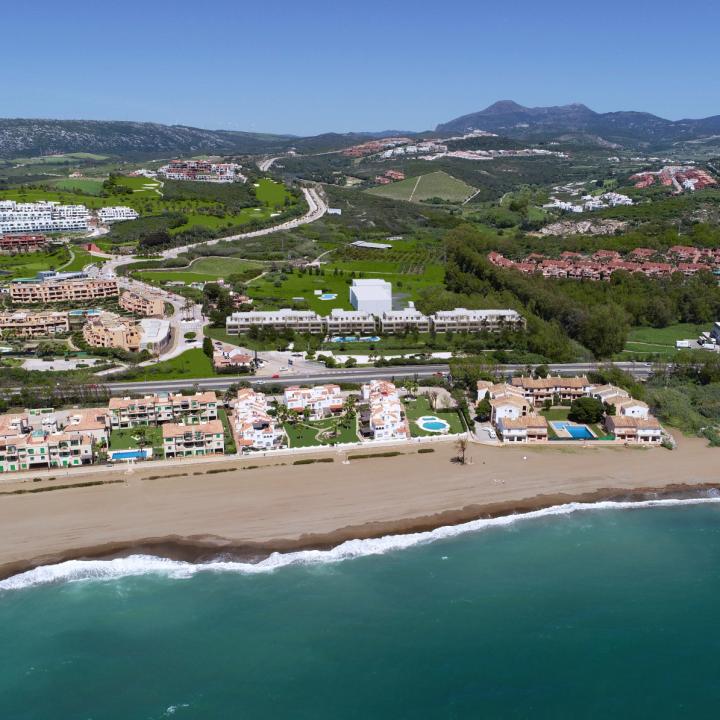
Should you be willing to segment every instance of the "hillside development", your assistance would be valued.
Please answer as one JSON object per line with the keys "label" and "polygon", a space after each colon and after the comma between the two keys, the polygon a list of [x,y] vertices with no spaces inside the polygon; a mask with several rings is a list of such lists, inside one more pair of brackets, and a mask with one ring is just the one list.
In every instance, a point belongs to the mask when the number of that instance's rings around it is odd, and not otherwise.
{"label": "hillside development", "polygon": [[475,192],[474,188],[442,171],[437,171],[415,177],[411,177],[401,181],[368,190],[369,193],[397,200],[403,200],[413,202],[421,202],[431,200],[436,198],[451,202],[463,202]]}

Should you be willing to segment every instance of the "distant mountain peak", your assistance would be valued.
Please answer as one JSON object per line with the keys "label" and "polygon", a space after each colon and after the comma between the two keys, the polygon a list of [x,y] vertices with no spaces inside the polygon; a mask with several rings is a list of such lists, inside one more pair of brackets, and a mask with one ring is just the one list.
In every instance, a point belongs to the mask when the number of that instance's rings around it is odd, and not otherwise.
{"label": "distant mountain peak", "polygon": [[511,100],[502,100],[494,103],[478,113],[484,115],[504,114],[508,113],[523,112],[529,109]]}

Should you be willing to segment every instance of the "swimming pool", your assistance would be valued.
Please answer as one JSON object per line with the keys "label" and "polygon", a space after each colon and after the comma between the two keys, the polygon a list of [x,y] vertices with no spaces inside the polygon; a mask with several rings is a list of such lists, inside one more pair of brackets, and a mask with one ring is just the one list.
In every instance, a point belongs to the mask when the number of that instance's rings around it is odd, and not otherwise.
{"label": "swimming pool", "polygon": [[575,424],[571,422],[561,421],[553,421],[551,424],[555,431],[565,431],[570,435],[572,439],[595,439],[595,435],[591,432],[587,426]]}
{"label": "swimming pool", "polygon": [[329,293],[324,293],[318,296],[320,300],[334,300],[337,298],[337,294]]}
{"label": "swimming pool", "polygon": [[335,336],[330,338],[330,342],[337,343],[343,343],[366,342],[378,342],[381,338],[378,336],[362,336],[364,337],[351,336],[343,337],[339,336]]}
{"label": "swimming pool", "polygon": [[116,451],[112,451],[108,454],[111,461],[120,460],[128,460],[133,459],[138,460],[143,459],[147,459],[152,456],[152,451],[151,447],[146,449]]}
{"label": "swimming pool", "polygon": [[436,416],[430,415],[432,416],[423,416],[417,419],[417,423],[420,428],[429,432],[440,432],[438,433],[447,432],[450,428],[449,423],[446,421],[441,419]]}

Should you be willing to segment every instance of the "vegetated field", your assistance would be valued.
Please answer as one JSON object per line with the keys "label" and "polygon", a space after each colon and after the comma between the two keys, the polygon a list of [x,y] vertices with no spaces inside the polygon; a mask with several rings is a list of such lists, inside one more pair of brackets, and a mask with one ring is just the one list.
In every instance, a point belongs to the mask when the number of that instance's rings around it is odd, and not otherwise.
{"label": "vegetated field", "polygon": [[461,181],[442,171],[436,171],[421,176],[408,178],[404,180],[368,190],[368,193],[398,200],[418,202],[432,198],[439,198],[453,202],[460,202],[464,200],[475,192],[475,188]]}
{"label": "vegetated field", "polygon": [[[393,284],[393,295],[398,306],[404,307],[408,300],[416,300],[420,290],[428,286],[442,286],[445,269],[440,265],[427,265],[422,274],[408,275],[397,272],[391,264],[389,272],[378,269],[366,272],[354,269],[353,264],[338,263],[324,266],[324,275],[270,273],[249,283],[248,292],[255,301],[256,309],[271,309],[281,307],[289,307],[295,304],[303,304],[322,315],[326,315],[334,308],[352,309],[349,299],[349,287],[352,281],[351,272],[355,272],[356,277],[379,277]],[[315,291],[338,295],[333,300],[323,300],[315,295]],[[342,274],[332,274],[336,266]],[[387,266],[372,264],[376,269]],[[304,298],[297,302],[292,298]]]}
{"label": "vegetated field", "polygon": [[623,353],[642,354],[655,354],[670,355],[677,352],[675,344],[677,340],[695,339],[703,332],[710,330],[710,324],[700,324],[683,323],[668,326],[664,328],[636,327],[631,329]]}
{"label": "vegetated field", "polygon": [[41,252],[13,255],[0,255],[0,279],[7,280],[19,277],[34,277],[39,271],[48,270],[56,270],[70,261],[70,253],[64,245],[49,252]]}
{"label": "vegetated field", "polygon": [[69,249],[75,257],[69,262],[62,266],[62,270],[67,272],[78,271],[82,270],[87,265],[94,262],[100,263],[103,261],[93,257],[89,252],[77,246],[70,246]]}
{"label": "vegetated field", "polygon": [[263,267],[261,263],[243,260],[231,257],[215,257],[210,256],[197,259],[186,269],[174,270],[170,269],[137,271],[132,273],[132,277],[155,284],[160,284],[170,281],[182,281],[188,284],[195,282],[211,282],[220,279],[225,279],[234,274],[249,275],[255,275],[262,272]]}
{"label": "vegetated field", "polygon": [[268,206],[283,205],[287,196],[285,186],[276,182],[269,178],[263,178],[259,180],[255,189],[255,194],[258,200]]}
{"label": "vegetated field", "polygon": [[[136,439],[138,435],[138,428],[120,428],[110,431],[110,450],[119,450],[134,449],[139,447],[138,443]],[[163,445],[162,434],[162,430],[160,427],[148,426],[144,428],[147,445],[156,448],[162,449]]]}
{"label": "vegetated field", "polygon": [[132,373],[132,377],[141,380],[149,380],[162,379],[166,380],[177,379],[186,379],[190,380],[195,378],[210,377],[215,374],[211,361],[201,348],[195,348],[186,351],[177,357],[148,366],[136,367]]}
{"label": "vegetated field", "polygon": [[[287,434],[290,447],[304,447],[326,445],[337,443],[351,443],[359,441],[355,417],[345,419],[340,417],[336,417],[315,421],[298,420],[295,424],[289,422],[285,423],[284,428]],[[334,429],[337,424],[337,436],[335,436]]]}
{"label": "vegetated field", "polygon": [[54,180],[49,183],[54,187],[71,192],[81,192],[99,196],[102,191],[103,181],[98,179],[90,178],[63,178]]}
{"label": "vegetated field", "polygon": [[429,432],[421,428],[415,421],[420,417],[428,415],[433,415],[449,423],[450,428],[448,432],[452,434],[463,433],[465,429],[458,413],[457,410],[432,410],[427,396],[419,396],[415,401],[404,401],[405,412],[408,419],[412,437],[427,436],[436,436],[440,433]]}
{"label": "vegetated field", "polygon": [[28,158],[17,158],[12,161],[16,163],[28,165],[57,164],[68,164],[80,160],[86,160],[101,161],[109,158],[106,156],[90,153],[78,152],[76,153],[69,153]]}

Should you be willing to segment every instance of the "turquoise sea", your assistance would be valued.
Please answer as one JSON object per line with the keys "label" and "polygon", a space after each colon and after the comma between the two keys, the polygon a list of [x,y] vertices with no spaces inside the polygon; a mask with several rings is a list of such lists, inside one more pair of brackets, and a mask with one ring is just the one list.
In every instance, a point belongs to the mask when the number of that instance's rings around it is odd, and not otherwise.
{"label": "turquoise sea", "polygon": [[237,563],[197,571],[197,566],[139,557],[119,561],[63,564],[0,583],[0,719],[5,720],[122,720],[256,718],[328,719],[367,718],[715,718],[720,709],[720,501],[712,499],[699,504],[665,502],[633,509],[602,502],[595,510],[564,508],[427,535],[347,544],[334,552],[275,557],[254,568]]}

